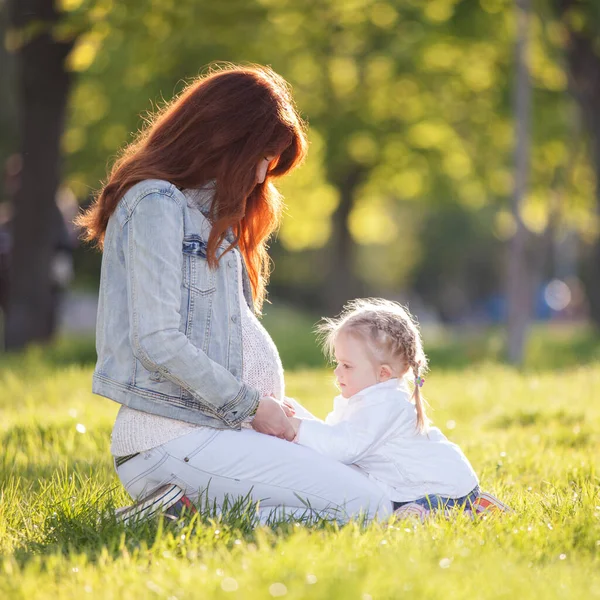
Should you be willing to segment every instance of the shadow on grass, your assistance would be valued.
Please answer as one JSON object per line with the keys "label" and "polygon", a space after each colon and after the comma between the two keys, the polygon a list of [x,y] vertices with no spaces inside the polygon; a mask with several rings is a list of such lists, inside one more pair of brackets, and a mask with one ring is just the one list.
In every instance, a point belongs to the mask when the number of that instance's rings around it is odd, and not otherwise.
{"label": "shadow on grass", "polygon": [[583,413],[568,413],[563,410],[554,411],[526,410],[522,410],[509,414],[499,416],[490,423],[491,428],[506,429],[512,427],[547,427],[552,424],[557,424],[563,426],[571,426],[584,424],[585,416]]}
{"label": "shadow on grass", "polygon": [[[39,482],[50,480],[54,474],[65,465],[65,457],[69,457],[69,469],[79,472],[89,470],[93,465],[97,472],[112,469],[108,447],[109,430],[98,428],[88,432],[83,436],[78,433],[71,422],[61,422],[48,424],[36,423],[12,426],[1,434],[0,441],[3,450],[0,459],[0,484],[4,485],[12,476],[18,478],[27,484],[37,486]],[[106,459],[101,461],[97,460],[99,450]]]}

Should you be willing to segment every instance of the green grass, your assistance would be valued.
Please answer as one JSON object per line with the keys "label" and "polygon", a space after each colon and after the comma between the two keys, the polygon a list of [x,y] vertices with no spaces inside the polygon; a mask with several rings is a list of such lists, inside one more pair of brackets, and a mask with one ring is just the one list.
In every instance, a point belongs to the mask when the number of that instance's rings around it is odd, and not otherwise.
{"label": "green grass", "polygon": [[[248,506],[234,507],[221,519],[207,511],[199,518],[180,524],[150,522],[127,529],[106,518],[97,523],[99,515],[129,501],[114,473],[109,453],[110,431],[118,406],[90,393],[92,351],[88,341],[63,341],[47,352],[39,349],[0,359],[0,395],[2,451],[0,466],[0,598],[133,598],[346,598],[359,600],[397,598],[600,598],[600,363],[595,359],[596,343],[589,338],[585,356],[575,349],[587,333],[578,331],[571,337],[552,336],[534,344],[562,349],[565,368],[553,370],[555,363],[544,364],[540,354],[522,371],[475,357],[467,370],[456,357],[457,352],[468,358],[472,346],[494,348],[497,342],[482,339],[463,343],[447,339],[431,353],[433,369],[425,384],[434,422],[465,450],[486,488],[513,506],[514,514],[471,522],[460,516],[452,520],[437,519],[424,525],[405,523],[337,526],[320,522],[313,525],[285,523],[269,528],[255,528]],[[334,391],[328,370],[287,368],[287,391],[321,416],[327,413]],[[445,361],[443,347],[456,347]]]}

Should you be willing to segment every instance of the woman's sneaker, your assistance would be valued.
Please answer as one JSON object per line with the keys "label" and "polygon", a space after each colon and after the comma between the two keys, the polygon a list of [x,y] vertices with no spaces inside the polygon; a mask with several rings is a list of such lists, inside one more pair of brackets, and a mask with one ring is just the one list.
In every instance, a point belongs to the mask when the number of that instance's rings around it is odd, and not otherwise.
{"label": "woman's sneaker", "polygon": [[147,496],[141,499],[129,506],[117,509],[115,513],[118,522],[125,524],[130,524],[145,519],[151,518],[161,513],[171,520],[177,520],[184,514],[193,514],[197,512],[193,504],[180,487],[175,485],[166,485],[156,489]]}
{"label": "woman's sneaker", "polygon": [[490,513],[511,512],[510,508],[493,495],[486,492],[480,492],[476,499],[472,503],[472,511],[476,514]]}

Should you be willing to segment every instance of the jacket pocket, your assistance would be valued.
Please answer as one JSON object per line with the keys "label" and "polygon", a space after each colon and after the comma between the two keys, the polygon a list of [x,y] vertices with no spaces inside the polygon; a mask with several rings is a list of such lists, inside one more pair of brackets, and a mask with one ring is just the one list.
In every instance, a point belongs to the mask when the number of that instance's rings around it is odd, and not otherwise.
{"label": "jacket pocket", "polygon": [[216,290],[215,281],[215,273],[208,265],[206,250],[206,242],[202,240],[196,235],[184,237],[182,250],[183,252],[183,282],[185,287],[198,294],[203,295],[207,295],[212,293]]}

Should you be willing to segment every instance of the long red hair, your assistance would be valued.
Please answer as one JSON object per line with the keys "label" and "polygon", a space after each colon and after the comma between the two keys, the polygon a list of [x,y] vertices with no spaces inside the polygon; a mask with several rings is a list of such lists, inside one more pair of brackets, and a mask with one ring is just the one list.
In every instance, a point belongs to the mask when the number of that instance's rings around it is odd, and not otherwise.
{"label": "long red hair", "polygon": [[[295,108],[289,84],[270,68],[259,66],[226,66],[195,80],[178,96],[147,121],[147,125],[123,151],[112,168],[108,180],[89,209],[78,217],[77,224],[83,228],[83,238],[102,247],[109,218],[128,189],[144,179],[163,179],[182,189],[198,187],[216,178],[217,184],[210,215],[212,227],[207,246],[207,259],[213,269],[218,261],[216,252],[231,227],[246,262],[253,291],[255,308],[260,311],[265,296],[270,267],[267,246],[268,239],[280,223],[282,208],[281,197],[270,179],[284,175],[301,163],[307,152],[306,127]],[[256,184],[256,168],[262,157],[275,156],[263,184]]]}

